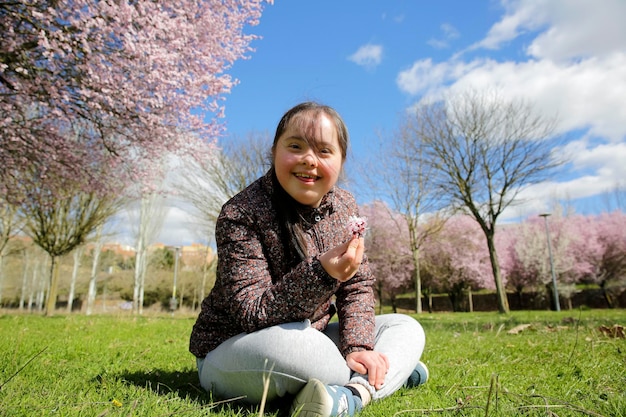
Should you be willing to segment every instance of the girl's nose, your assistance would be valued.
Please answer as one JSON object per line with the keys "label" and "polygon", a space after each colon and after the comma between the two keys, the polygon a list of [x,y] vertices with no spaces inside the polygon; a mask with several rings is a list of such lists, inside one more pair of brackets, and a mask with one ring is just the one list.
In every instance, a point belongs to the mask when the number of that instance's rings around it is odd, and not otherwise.
{"label": "girl's nose", "polygon": [[317,157],[312,150],[309,150],[303,157],[302,161],[305,165],[313,167],[317,165]]}

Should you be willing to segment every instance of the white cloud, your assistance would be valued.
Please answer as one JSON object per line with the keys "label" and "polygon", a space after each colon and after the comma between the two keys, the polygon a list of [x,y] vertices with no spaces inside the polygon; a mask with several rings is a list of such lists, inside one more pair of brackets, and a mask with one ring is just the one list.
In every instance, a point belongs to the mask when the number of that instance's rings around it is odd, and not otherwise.
{"label": "white cloud", "polygon": [[579,171],[592,170],[596,172],[601,180],[603,189],[611,188],[614,184],[614,179],[619,178],[626,178],[626,166],[623,161],[626,161],[626,143],[604,143],[593,146],[587,144],[587,141],[572,142],[567,146],[571,149],[566,149],[566,152],[572,156],[572,163]]}
{"label": "white cloud", "polygon": [[[572,155],[571,170],[567,177],[531,186],[520,194],[523,204],[507,210],[506,217],[517,217],[522,212],[536,212],[549,209],[548,205],[559,199],[572,200],[601,195],[626,177],[626,107],[623,102],[626,95],[626,27],[622,22],[626,12],[626,0],[607,0],[600,3],[583,0],[502,0],[506,13],[490,30],[484,38],[470,47],[473,58],[467,62],[463,60],[465,52],[459,53],[447,61],[436,63],[429,59],[419,59],[410,68],[399,73],[396,80],[399,90],[426,100],[450,90],[459,92],[468,89],[496,89],[506,99],[525,99],[546,117],[556,117],[558,121],[557,132],[577,137],[563,150]],[[524,41],[526,56],[517,61],[503,58],[498,49],[509,42],[516,41],[522,34],[529,39]]]}
{"label": "white cloud", "polygon": [[478,66],[482,65],[481,61],[476,61],[468,63],[449,61],[451,62],[435,63],[429,58],[421,60],[415,62],[409,69],[401,71],[396,78],[396,83],[401,91],[414,95],[426,93],[430,90],[439,88],[452,80],[458,80]]}
{"label": "white cloud", "polygon": [[485,38],[473,45],[470,49],[484,48],[489,49],[499,49],[503,43],[513,40],[526,30],[535,30],[547,21],[544,10],[541,6],[544,0],[532,1],[512,1],[502,0],[502,4],[506,10],[506,13],[500,21],[493,25]]}
{"label": "white cloud", "polygon": [[457,29],[452,25],[448,23],[441,24],[441,29],[443,33],[443,38],[434,38],[430,39],[427,43],[431,46],[437,49],[442,49],[450,47],[449,41],[455,39],[459,37],[459,33]]}
{"label": "white cloud", "polygon": [[[467,62],[462,61],[462,54],[445,62],[433,63],[431,59],[423,59],[415,62],[410,68],[399,73],[396,80],[399,90],[414,95],[430,95],[433,91],[495,88],[508,98],[522,98],[536,105],[540,111],[548,117],[557,116],[559,120],[559,132],[565,132],[576,129],[589,129],[589,135],[603,137],[613,141],[623,141],[626,136],[626,107],[623,102],[626,95],[626,24],[609,40],[602,28],[605,22],[598,19],[606,17],[606,26],[613,27],[626,13],[626,1],[607,0],[601,8],[586,1],[574,0],[566,4],[555,0],[528,0],[505,3],[510,9],[507,15],[493,27],[481,45],[493,45],[516,36],[524,27],[538,27],[542,21],[548,23],[556,21],[555,25],[548,26],[534,38],[529,48],[550,55],[545,59],[530,59],[518,62],[497,60],[486,56]],[[583,51],[599,53],[574,60],[556,60],[551,58],[583,53]],[[547,53],[548,38],[557,34],[560,40],[553,45],[562,49]],[[590,29],[588,23],[578,22],[588,14],[595,23],[596,31]],[[580,45],[576,52],[569,45]]]}
{"label": "white cloud", "polygon": [[348,57],[348,61],[349,60],[355,63],[360,66],[363,66],[368,68],[372,68],[380,64],[382,61],[383,48],[382,45],[371,44],[367,44],[362,46],[353,54]]}
{"label": "white cloud", "polygon": [[530,56],[541,59],[561,60],[603,56],[623,48],[626,41],[626,25],[622,24],[626,13],[626,3],[622,0],[604,0],[600,3],[586,0],[569,0],[565,2],[561,0],[503,0],[502,4],[506,10],[505,16],[491,28],[486,37],[474,45],[472,49],[480,48],[497,49],[503,44],[524,33],[541,31],[528,46],[526,51]]}
{"label": "white cloud", "polygon": [[[522,98],[537,106],[538,110],[548,117],[558,117],[559,122],[558,131],[565,132],[576,129],[589,129],[589,135],[604,137],[614,141],[622,141],[626,136],[626,106],[623,105],[626,92],[626,53],[618,53],[604,58],[591,58],[572,64],[557,63],[548,60],[538,61],[532,60],[524,62],[497,62],[493,60],[475,61],[464,66],[457,63],[456,67],[466,69],[460,78],[456,78],[450,88],[454,90],[463,90],[469,88],[496,88],[509,98]],[[439,64],[435,67],[449,68],[450,64]],[[431,85],[421,85],[423,89],[438,87]],[[449,73],[446,78],[453,78],[454,74]],[[406,85],[411,85],[409,81],[405,81]]]}

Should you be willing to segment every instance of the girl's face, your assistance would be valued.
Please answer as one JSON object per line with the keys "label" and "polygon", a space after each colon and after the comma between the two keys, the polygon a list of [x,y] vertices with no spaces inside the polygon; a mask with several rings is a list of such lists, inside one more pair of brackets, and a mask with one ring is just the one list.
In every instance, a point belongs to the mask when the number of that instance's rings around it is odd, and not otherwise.
{"label": "girl's face", "polygon": [[326,114],[320,113],[314,121],[307,115],[295,117],[278,139],[274,151],[274,166],[277,178],[280,184],[289,195],[301,204],[313,207],[318,207],[323,197],[337,181],[341,171],[343,162],[342,154],[335,125]]}

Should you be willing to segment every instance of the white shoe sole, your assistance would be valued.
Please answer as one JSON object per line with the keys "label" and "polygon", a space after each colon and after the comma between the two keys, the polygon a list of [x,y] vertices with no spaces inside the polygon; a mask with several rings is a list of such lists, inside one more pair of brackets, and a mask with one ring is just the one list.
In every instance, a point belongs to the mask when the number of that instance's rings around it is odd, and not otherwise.
{"label": "white shoe sole", "polygon": [[297,395],[293,401],[290,411],[291,417],[329,417],[332,411],[333,404],[332,400],[326,390],[325,384],[316,379],[311,379],[301,390]]}

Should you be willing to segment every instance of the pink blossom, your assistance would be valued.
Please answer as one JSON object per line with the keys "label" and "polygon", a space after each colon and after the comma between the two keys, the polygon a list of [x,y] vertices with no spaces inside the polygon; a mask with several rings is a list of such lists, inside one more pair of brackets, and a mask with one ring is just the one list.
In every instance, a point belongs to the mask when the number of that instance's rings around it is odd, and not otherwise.
{"label": "pink blossom", "polygon": [[350,216],[348,222],[347,227],[354,237],[361,237],[365,236],[367,224],[366,217]]}
{"label": "pink blossom", "polygon": [[[60,0],[54,1],[2,2],[2,19],[3,37],[0,48],[0,188],[17,193],[20,186],[26,192],[40,184],[20,184],[30,179],[22,154],[35,172],[45,167],[60,179],[84,179],[97,189],[110,188],[114,175],[122,182],[134,177],[144,182],[153,182],[152,170],[171,154],[201,159],[213,154],[215,140],[224,133],[222,102],[236,82],[228,72],[235,61],[246,58],[252,50],[249,45],[257,36],[249,33],[249,26],[258,23],[265,2],[258,0],[182,0],[171,3],[147,0],[123,1]],[[102,172],[91,168],[105,166],[110,163],[120,167],[115,171]]]}

